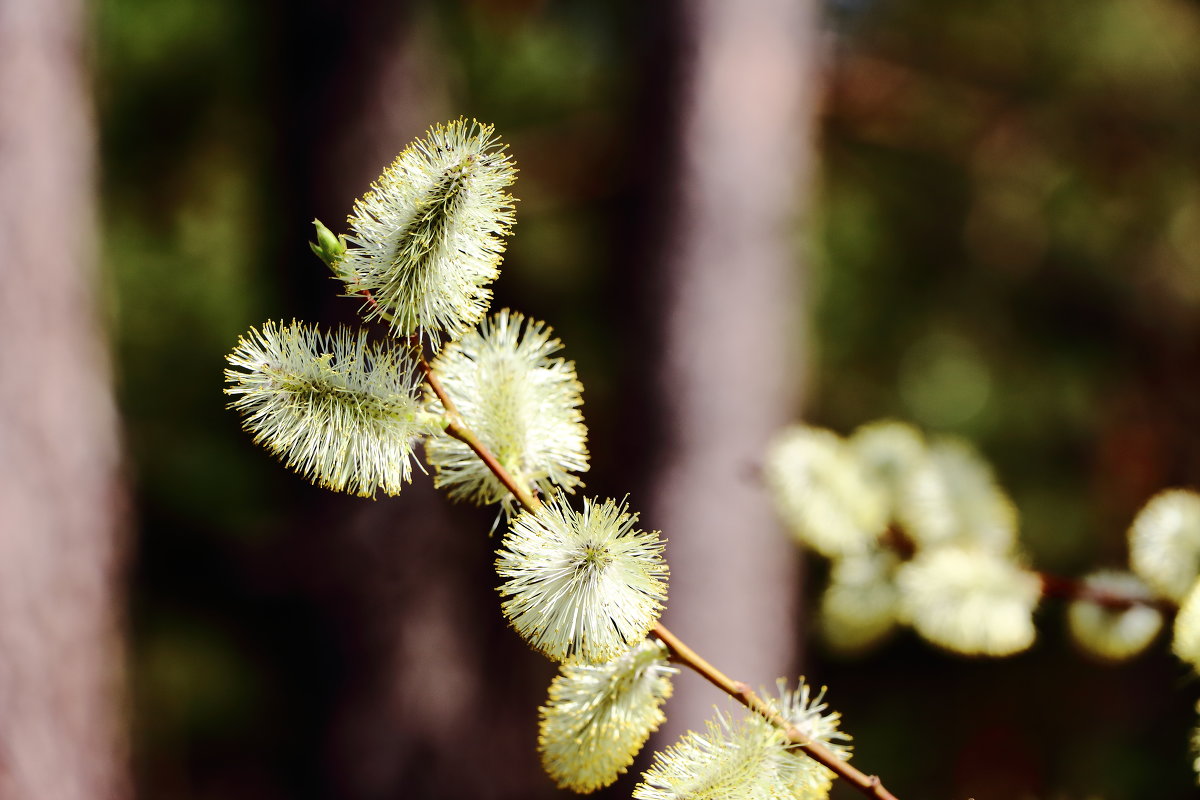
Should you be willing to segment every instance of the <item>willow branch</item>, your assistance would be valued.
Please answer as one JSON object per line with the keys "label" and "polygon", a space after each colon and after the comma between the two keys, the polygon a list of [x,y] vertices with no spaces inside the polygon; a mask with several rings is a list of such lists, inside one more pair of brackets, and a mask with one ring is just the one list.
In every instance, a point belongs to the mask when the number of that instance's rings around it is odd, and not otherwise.
{"label": "willow branch", "polygon": [[[811,758],[826,767],[865,794],[878,800],[899,800],[881,784],[879,777],[867,775],[840,758],[822,744],[807,737],[761,699],[747,684],[730,679],[689,647],[660,623],[656,623],[652,631],[669,648],[673,660],[692,669],[722,691],[785,732],[789,739]],[[417,360],[423,379],[441,402],[449,420],[445,432],[466,444],[512,494],[526,511],[535,512],[542,504],[527,488],[505,469],[468,426],[423,354]]]}
{"label": "willow branch", "polygon": [[382,314],[383,312],[378,303],[373,296],[372,292],[368,289],[363,289],[358,291],[358,294],[364,297],[367,302],[367,304],[377,311]]}
{"label": "willow branch", "polygon": [[763,700],[745,683],[731,679],[694,651],[659,622],[653,627],[653,632],[670,650],[673,661],[687,666],[721,690],[786,733],[790,741],[811,758],[826,767],[867,796],[883,800],[897,800],[895,795],[885,788],[878,776],[867,775],[840,758],[819,742],[806,736]]}
{"label": "willow branch", "polygon": [[[1041,582],[1042,597],[1050,597],[1088,602],[1111,610],[1123,610],[1140,606],[1151,607],[1169,615],[1177,609],[1171,602],[1140,592],[1128,592],[1089,585],[1086,581],[1059,576],[1039,571],[1033,571]],[[880,543],[889,548],[902,560],[910,560],[917,550],[916,543],[901,529],[895,526],[889,526],[880,537]]]}
{"label": "willow branch", "polygon": [[534,512],[542,505],[531,491],[502,466],[490,449],[481,441],[467,424],[423,354],[418,359],[418,365],[424,380],[439,400],[447,413],[448,423],[445,432],[467,445],[526,510]]}
{"label": "willow branch", "polygon": [[1042,572],[1036,573],[1041,582],[1043,596],[1089,602],[1102,607],[1114,610],[1123,610],[1140,606],[1152,607],[1168,615],[1176,610],[1175,605],[1166,600],[1139,593],[1135,594],[1090,585],[1085,581],[1057,576]]}

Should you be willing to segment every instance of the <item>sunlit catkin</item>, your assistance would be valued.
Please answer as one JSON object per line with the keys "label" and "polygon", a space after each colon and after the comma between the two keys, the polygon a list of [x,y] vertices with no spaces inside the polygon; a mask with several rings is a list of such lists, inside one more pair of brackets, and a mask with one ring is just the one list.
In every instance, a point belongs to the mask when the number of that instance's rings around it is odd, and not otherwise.
{"label": "sunlit catkin", "polygon": [[899,599],[894,580],[894,574],[900,560],[894,554],[884,549],[857,556],[847,556],[836,560],[831,566],[829,583],[821,598],[818,622],[823,637],[832,648],[844,653],[860,653],[885,639],[896,628]]}
{"label": "sunlit catkin", "polygon": [[573,510],[561,494],[534,512],[524,511],[514,518],[498,552],[497,572],[504,581],[499,588],[504,613],[514,627],[532,646],[559,662],[601,663],[612,659],[643,638],[660,615],[666,599],[668,568],[662,556],[664,544],[658,533],[635,529],[638,516],[614,500],[599,502],[584,497],[581,512]]}
{"label": "sunlit catkin", "polygon": [[660,707],[672,691],[671,676],[679,671],[668,664],[666,646],[655,640],[644,640],[610,662],[594,665],[563,665],[551,684],[547,704],[540,709],[539,749],[543,766],[559,787],[585,793],[607,786],[627,770],[651,733],[666,719]]}
{"label": "sunlit catkin", "polygon": [[414,438],[437,430],[437,421],[421,407],[409,352],[404,348],[369,344],[365,332],[353,333],[343,328],[328,335],[296,321],[286,325],[269,322],[243,336],[227,359],[231,367],[224,372],[232,407],[242,414],[245,428],[289,467],[320,486],[368,497],[378,490],[395,495],[410,480]]}
{"label": "sunlit catkin", "polygon": [[796,424],[778,434],[768,449],[764,465],[764,477],[783,522],[797,539],[827,557],[866,552],[886,527],[886,506],[880,490],[868,482],[858,461],[844,441],[831,431]]}
{"label": "sunlit catkin", "polygon": [[905,531],[918,547],[939,547],[948,545],[987,550],[1001,554],[1010,552],[1017,544],[1018,516],[1016,507],[996,481],[990,466],[967,441],[949,437],[936,440],[929,445],[924,458],[907,473],[900,500],[899,519]]}
{"label": "sunlit catkin", "polygon": [[860,465],[865,478],[872,484],[883,499],[885,514],[889,521],[896,522],[907,476],[917,468],[926,454],[926,446],[922,435],[913,425],[893,420],[880,420],[860,426],[847,440],[850,450]]}
{"label": "sunlit catkin", "polygon": [[970,655],[1005,656],[1027,649],[1034,641],[1035,631],[1032,616],[1041,594],[1041,583],[1036,575],[1023,569],[1008,558],[982,550],[946,548],[924,552],[901,567],[897,574],[902,616],[926,639],[947,649]]}
{"label": "sunlit catkin", "polygon": [[1148,601],[1145,605],[1135,603],[1119,607],[1111,607],[1083,598],[1073,600],[1068,607],[1068,629],[1082,649],[1105,660],[1118,661],[1127,659],[1143,651],[1151,642],[1162,627],[1163,619],[1160,610],[1148,604],[1152,597],[1146,585],[1136,576],[1128,573],[1102,570],[1083,579],[1087,589]]}
{"label": "sunlit catkin", "polygon": [[[570,492],[580,483],[576,473],[588,470],[587,433],[580,410],[582,386],[577,379],[573,363],[551,357],[562,347],[548,326],[504,309],[456,342],[447,345],[431,366],[468,426],[518,482],[547,495],[555,488]],[[508,490],[466,444],[447,435],[428,439],[426,446],[427,458],[436,471],[435,486],[446,489],[452,499],[488,504],[512,501]],[[433,411],[445,413],[433,391],[427,391],[427,399]]]}
{"label": "sunlit catkin", "polygon": [[[830,710],[824,700],[824,688],[814,694],[802,677],[796,688],[789,690],[784,679],[777,680],[777,697],[761,692],[766,702],[808,741],[820,744],[842,761],[849,761],[852,753],[849,743],[851,737],[839,730],[841,713]],[[811,758],[793,744],[786,748],[780,775],[781,782],[790,788],[793,800],[824,800],[829,794],[836,774]],[[769,725],[764,719],[758,724]]]}
{"label": "sunlit catkin", "polygon": [[632,795],[637,800],[781,800],[795,796],[788,781],[793,765],[787,763],[786,738],[782,731],[765,723],[759,718],[748,718],[736,723],[720,712],[715,721],[707,721],[704,735],[689,731],[675,744],[655,754],[653,764],[642,776]]}
{"label": "sunlit catkin", "polygon": [[1191,665],[1195,671],[1200,672],[1200,580],[1197,580],[1186,595],[1175,618],[1172,643],[1172,650],[1180,658]]}
{"label": "sunlit catkin", "polygon": [[[488,285],[497,277],[506,237],[514,221],[514,199],[506,192],[517,172],[491,126],[461,119],[436,126],[402,152],[355,205],[348,222],[351,229],[344,254],[331,266],[351,294],[370,292],[375,302],[366,308],[367,316],[387,319],[396,334],[444,332],[453,340],[485,315],[492,295]],[[436,346],[437,336],[426,336]]]}

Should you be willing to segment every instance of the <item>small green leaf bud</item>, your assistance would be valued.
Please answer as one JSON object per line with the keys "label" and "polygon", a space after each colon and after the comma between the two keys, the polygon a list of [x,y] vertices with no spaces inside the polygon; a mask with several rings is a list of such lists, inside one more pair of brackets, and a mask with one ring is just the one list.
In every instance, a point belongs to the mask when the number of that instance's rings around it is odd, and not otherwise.
{"label": "small green leaf bud", "polygon": [[314,219],[313,224],[316,230],[316,243],[310,242],[310,246],[314,253],[319,258],[336,273],[336,265],[343,257],[346,251],[346,245],[344,237],[335,235],[319,219]]}

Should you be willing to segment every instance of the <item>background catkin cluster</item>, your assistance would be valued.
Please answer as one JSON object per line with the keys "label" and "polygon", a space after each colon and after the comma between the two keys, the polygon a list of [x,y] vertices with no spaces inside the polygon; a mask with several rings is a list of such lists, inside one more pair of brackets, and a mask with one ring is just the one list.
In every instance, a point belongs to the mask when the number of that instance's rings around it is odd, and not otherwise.
{"label": "background catkin cluster", "polygon": [[866,424],[845,439],[828,430],[798,425],[779,433],[766,455],[765,476],[781,518],[797,542],[830,559],[829,577],[820,602],[819,627],[829,646],[855,654],[879,646],[900,627],[908,627],[940,648],[971,656],[1010,656],[1029,648],[1036,640],[1035,613],[1046,593],[1068,593],[1067,629],[1085,654],[1116,663],[1145,652],[1164,625],[1164,610],[1178,607],[1170,645],[1176,656],[1200,671],[1200,493],[1172,488],[1153,496],[1137,514],[1128,529],[1129,570],[1100,569],[1077,580],[1065,580],[1034,571],[1020,545],[1017,508],[997,482],[990,466],[965,440],[943,437],[927,438],[907,423],[887,420]]}

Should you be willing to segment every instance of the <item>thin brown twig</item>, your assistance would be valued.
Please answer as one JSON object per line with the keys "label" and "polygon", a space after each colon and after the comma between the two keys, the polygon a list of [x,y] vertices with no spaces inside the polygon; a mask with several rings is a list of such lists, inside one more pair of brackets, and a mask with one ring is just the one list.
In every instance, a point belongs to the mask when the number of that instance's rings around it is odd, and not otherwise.
{"label": "thin brown twig", "polygon": [[792,725],[760,697],[745,683],[731,679],[700,656],[660,623],[656,623],[652,631],[671,650],[672,660],[685,665],[749,709],[758,714],[786,733],[789,739],[811,758],[828,768],[867,796],[883,800],[897,800],[895,795],[885,788],[878,776],[867,775],[840,758],[824,745],[808,737]]}
{"label": "thin brown twig", "polygon": [[[1041,582],[1042,596],[1085,601],[1113,610],[1122,610],[1142,606],[1154,608],[1166,614],[1174,613],[1177,607],[1168,600],[1156,597],[1144,592],[1127,592],[1090,585],[1084,580],[1063,577],[1040,571],[1033,571]],[[917,550],[916,544],[906,532],[895,526],[889,526],[880,537],[880,543],[889,548],[903,560],[910,560]]]}
{"label": "thin brown twig", "polygon": [[363,289],[358,291],[359,294],[363,296],[372,308],[379,310],[380,306],[373,296],[372,292],[368,289]]}
{"label": "thin brown twig", "polygon": [[[882,783],[877,776],[867,775],[840,758],[821,743],[808,738],[768,705],[745,683],[732,680],[700,656],[660,623],[656,623],[652,631],[669,648],[673,660],[692,669],[719,689],[785,732],[790,740],[811,758],[829,769],[869,797],[879,800],[899,800]],[[540,501],[508,472],[466,424],[422,352],[417,360],[424,379],[441,402],[449,419],[446,432],[468,445],[527,511],[534,512],[541,507]]]}
{"label": "thin brown twig", "polygon": [[502,466],[494,455],[469,427],[437,377],[423,353],[418,357],[418,366],[425,381],[446,410],[448,421],[446,433],[466,444],[518,501],[523,507],[531,512],[536,511],[541,505],[537,498]]}
{"label": "thin brown twig", "polygon": [[1058,576],[1038,571],[1037,576],[1041,580],[1043,596],[1072,600],[1080,600],[1113,610],[1123,610],[1140,606],[1154,608],[1164,613],[1172,613],[1177,609],[1170,601],[1143,593],[1130,593],[1089,585],[1086,581]]}

